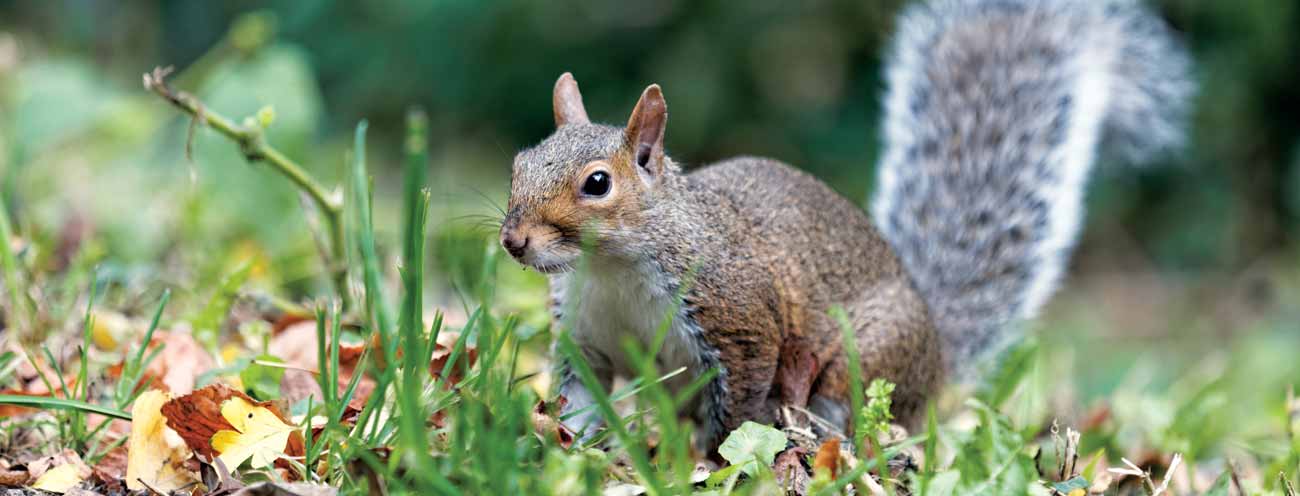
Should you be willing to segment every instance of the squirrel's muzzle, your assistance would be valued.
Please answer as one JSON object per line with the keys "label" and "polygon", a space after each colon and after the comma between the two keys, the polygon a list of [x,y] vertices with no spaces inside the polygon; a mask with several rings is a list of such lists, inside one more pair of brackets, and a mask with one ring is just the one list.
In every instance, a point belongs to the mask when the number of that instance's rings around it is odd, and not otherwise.
{"label": "squirrel's muzzle", "polygon": [[519,231],[517,223],[510,224],[508,223],[502,227],[500,235],[500,241],[502,245],[514,258],[519,259],[523,257],[529,243],[529,238],[526,233]]}

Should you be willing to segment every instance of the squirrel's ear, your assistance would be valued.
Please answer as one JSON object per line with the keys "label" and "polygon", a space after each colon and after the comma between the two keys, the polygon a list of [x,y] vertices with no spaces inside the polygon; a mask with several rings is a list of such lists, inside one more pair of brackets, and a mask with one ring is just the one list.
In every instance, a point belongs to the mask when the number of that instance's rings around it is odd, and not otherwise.
{"label": "squirrel's ear", "polygon": [[553,110],[556,126],[559,127],[570,123],[585,124],[590,122],[582,101],[582,97],[577,84],[571,73],[566,72],[558,78],[553,91]]}
{"label": "squirrel's ear", "polygon": [[651,84],[643,93],[632,113],[625,131],[625,141],[637,166],[653,176],[658,176],[662,169],[663,147],[663,139],[666,125],[667,113],[666,104],[660,88],[657,84]]}

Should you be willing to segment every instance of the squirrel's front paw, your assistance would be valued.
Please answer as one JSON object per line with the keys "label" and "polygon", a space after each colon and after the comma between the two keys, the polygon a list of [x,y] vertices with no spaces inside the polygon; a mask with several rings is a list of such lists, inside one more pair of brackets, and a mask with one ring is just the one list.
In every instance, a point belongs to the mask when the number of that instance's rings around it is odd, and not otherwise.
{"label": "squirrel's front paw", "polygon": [[560,418],[565,427],[576,434],[579,444],[588,444],[604,428],[604,422],[590,393],[583,386],[575,386],[563,389],[560,396]]}

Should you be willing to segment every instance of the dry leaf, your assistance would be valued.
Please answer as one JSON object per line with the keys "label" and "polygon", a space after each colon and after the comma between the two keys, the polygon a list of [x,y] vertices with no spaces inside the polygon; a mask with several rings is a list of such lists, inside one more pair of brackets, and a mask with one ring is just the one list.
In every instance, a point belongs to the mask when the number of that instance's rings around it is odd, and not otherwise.
{"label": "dry leaf", "polygon": [[186,395],[174,398],[164,404],[161,408],[161,412],[167,421],[167,426],[174,430],[194,452],[209,458],[218,456],[210,444],[211,437],[218,431],[231,428],[230,424],[221,416],[220,404],[227,399],[241,393],[223,384],[212,384]]}
{"label": "dry leaf", "polygon": [[811,478],[801,462],[808,454],[807,450],[797,446],[786,450],[777,456],[772,467],[778,485],[797,494],[806,494]]}
{"label": "dry leaf", "polygon": [[28,463],[28,469],[31,476],[36,478],[31,487],[57,493],[64,493],[75,487],[91,475],[91,470],[76,453],[70,450],[65,450],[59,454],[42,458]]}
{"label": "dry leaf", "polygon": [[141,394],[133,403],[131,434],[128,444],[127,468],[125,477],[128,489],[135,490],[152,489],[163,492],[167,492],[184,487],[198,481],[197,475],[186,467],[185,463],[193,454],[184,441],[174,430],[167,427],[167,422],[161,413],[162,406],[170,400],[170,394],[152,389]]}
{"label": "dry leaf", "polygon": [[820,446],[816,454],[813,464],[814,475],[819,470],[825,470],[829,472],[831,480],[839,477],[840,445],[840,440],[837,438],[831,438]]}
{"label": "dry leaf", "polygon": [[84,480],[85,476],[81,475],[77,466],[71,465],[59,465],[47,471],[33,483],[32,487],[36,489],[63,494],[79,484]]}
{"label": "dry leaf", "polygon": [[[203,387],[190,394],[172,399],[162,406],[162,413],[167,419],[167,425],[178,433],[192,451],[209,459],[220,455],[212,446],[211,440],[220,430],[235,430],[235,426],[224,417],[222,405],[232,397],[238,397],[255,406],[267,409],[282,422],[288,424],[287,418],[270,402],[255,402],[251,397],[220,383]],[[291,434],[285,453],[291,456],[301,456],[303,452],[303,439],[300,433],[295,431]]]}
{"label": "dry leaf", "polygon": [[[63,465],[68,465],[85,466],[80,456],[75,452],[69,449],[65,449],[61,452],[54,455],[47,455],[21,459],[18,461],[26,466],[31,478],[39,478],[52,468]],[[88,466],[86,471],[89,472]]]}
{"label": "dry leaf", "polygon": [[[456,342],[459,338],[459,332],[444,331],[438,334],[430,365],[430,373],[435,379],[439,379],[454,348]],[[457,361],[450,371],[445,384],[449,386],[455,386],[462,378],[464,370],[473,367],[477,359],[477,349],[475,345],[466,342],[465,347]]]}
{"label": "dry leaf", "polygon": [[221,409],[222,416],[233,426],[233,430],[222,430],[216,433],[211,440],[212,447],[220,454],[220,458],[227,467],[237,467],[250,458],[253,466],[259,468],[270,465],[284,454],[292,433],[296,432],[296,426],[287,424],[268,408],[255,405],[251,402],[240,397],[232,397],[223,402]]}
{"label": "dry leaf", "polygon": [[[320,371],[317,347],[316,322],[312,320],[294,323],[275,335],[268,345],[268,353],[281,359],[287,365],[301,370],[287,369],[280,383],[281,397],[290,403],[295,403],[314,395],[316,403],[321,401],[322,395],[316,376],[309,371]],[[361,355],[365,348],[363,343],[348,344],[344,343],[339,346],[339,377],[338,390],[339,394],[344,393],[351,382]],[[369,397],[376,385],[375,381],[368,377],[362,377],[353,398],[355,404],[363,404]]]}
{"label": "dry leaf", "polygon": [[158,346],[164,344],[164,348],[145,370],[145,376],[161,377],[161,383],[173,394],[188,394],[194,389],[196,377],[215,367],[215,361],[190,334],[177,332],[157,332],[151,341],[145,356]]}
{"label": "dry leaf", "polygon": [[125,478],[127,473],[128,459],[128,446],[118,446],[104,454],[96,464],[92,468],[93,475],[98,479],[102,481],[107,481]]}
{"label": "dry leaf", "polygon": [[5,468],[0,470],[0,486],[19,486],[26,485],[30,479],[29,473],[25,470],[12,470]]}
{"label": "dry leaf", "polygon": [[563,425],[553,413],[561,410],[567,400],[561,395],[553,405],[549,405],[544,401],[539,401],[533,412],[532,417],[535,432],[539,435],[553,439],[562,447],[567,449],[571,447],[575,439],[575,434],[567,427]]}

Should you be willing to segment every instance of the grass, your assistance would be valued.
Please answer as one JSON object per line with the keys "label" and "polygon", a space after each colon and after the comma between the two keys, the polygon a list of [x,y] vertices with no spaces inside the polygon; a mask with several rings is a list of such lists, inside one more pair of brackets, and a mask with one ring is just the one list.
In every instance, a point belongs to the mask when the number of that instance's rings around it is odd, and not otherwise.
{"label": "grass", "polygon": [[[324,394],[292,409],[304,414],[304,427],[314,418],[323,419],[320,436],[306,436],[306,455],[290,464],[297,479],[339,487],[344,494],[594,494],[613,484],[633,484],[650,494],[770,494],[781,489],[766,465],[750,476],[724,467],[702,482],[691,477],[698,458],[691,445],[692,426],[674,415],[712,375],[697,377],[678,395],[663,384],[681,371],[657,370],[654,359],[668,324],[649,347],[630,341],[624,345],[636,376],[617,391],[605,391],[565,331],[565,321],[538,332],[530,331],[496,299],[515,288],[497,286],[499,258],[490,239],[476,241],[485,252],[474,267],[456,267],[458,273],[479,273],[478,281],[463,295],[466,318],[451,330],[442,310],[426,325],[425,282],[435,277],[426,261],[431,196],[428,183],[427,117],[412,111],[404,144],[397,262],[391,263],[377,230],[373,178],[367,162],[367,123],[361,122],[354,132],[339,223],[345,222],[343,281],[314,305],[318,386]],[[863,474],[879,475],[886,493],[961,494],[1067,494],[1076,476],[1093,483],[1124,457],[1145,450],[1154,455],[1141,461],[1160,470],[1174,452],[1184,453],[1187,481],[1210,474],[1209,493],[1228,494],[1234,460],[1251,462],[1244,477],[1252,494],[1286,494],[1300,467],[1300,407],[1280,389],[1263,394],[1275,399],[1251,403],[1253,424],[1265,426],[1254,438],[1222,425],[1234,411],[1224,404],[1250,385],[1249,377],[1188,375],[1168,390],[1114,388],[1108,401],[1118,413],[1087,428],[1078,440],[1060,439],[1053,427],[1056,416],[1073,412],[1044,409],[1044,399],[1072,386],[1077,378],[1055,366],[1085,352],[1068,343],[1029,341],[1008,351],[974,394],[959,390],[929,408],[925,430],[891,443],[879,437],[880,414],[871,406],[887,399],[884,385],[874,384],[856,367],[850,367],[852,419],[857,453],[877,456],[853,461],[851,468],[811,481],[810,494],[837,494],[852,484],[860,495],[875,490]],[[91,354],[98,288],[119,295],[127,290],[92,274],[83,313],[62,319],[77,322],[76,351],[70,358],[45,346],[40,349],[55,377],[41,377],[54,396],[0,395],[0,404],[42,408],[48,414],[4,421],[0,436],[12,445],[26,432],[52,433],[41,450],[71,447],[93,462],[114,446],[102,423],[92,427],[88,415],[130,420],[125,410],[148,383],[144,372],[163,350],[146,351],[153,334],[166,322],[172,291],[162,291],[142,339],[122,355],[123,371],[115,381],[106,376],[106,360]],[[565,447],[535,426],[535,407],[544,399],[520,370],[520,363],[550,343],[573,364],[609,428],[607,435]],[[31,277],[37,269],[10,249],[12,234],[7,214],[0,209],[0,256],[7,293],[7,325],[37,322],[37,308],[25,299],[37,279],[53,285],[57,273]],[[223,325],[251,270],[246,266],[204,292],[207,302],[189,297],[195,333],[211,351],[236,338]],[[350,382],[341,388],[340,347],[348,333],[377,344],[366,349]],[[427,371],[440,333],[459,333],[439,374]],[[350,409],[364,374],[375,380],[374,392],[350,421]],[[884,469],[892,459],[915,456],[919,469],[894,473]],[[842,324],[850,364],[859,363],[845,314],[832,315]],[[1133,476],[1121,490],[1141,495],[1154,481]],[[1297,368],[1282,365],[1272,372],[1275,383],[1296,380]],[[1069,452],[1081,453],[1082,470],[1061,469]],[[246,480],[277,477],[273,472],[254,468],[241,471]],[[479,359],[449,381],[472,346]],[[360,305],[348,307],[353,278],[360,281]],[[1260,332],[1294,344],[1292,329]],[[65,383],[64,363],[75,363],[72,384]],[[1151,420],[1124,415],[1124,409],[1153,415]],[[1246,357],[1253,356],[1251,340],[1243,339]],[[309,177],[294,184],[318,184]]]}

